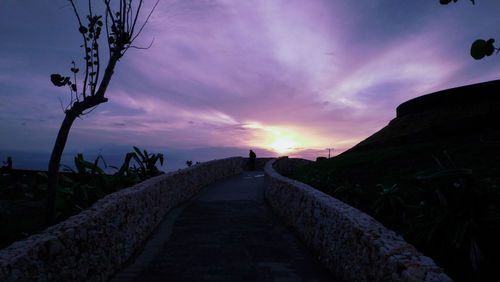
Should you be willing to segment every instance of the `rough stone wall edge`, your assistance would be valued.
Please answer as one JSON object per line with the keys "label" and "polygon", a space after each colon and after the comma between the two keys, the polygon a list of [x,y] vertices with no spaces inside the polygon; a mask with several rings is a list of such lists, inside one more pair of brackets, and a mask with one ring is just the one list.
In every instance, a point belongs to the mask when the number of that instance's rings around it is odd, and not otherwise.
{"label": "rough stone wall edge", "polygon": [[432,259],[423,255],[399,236],[368,215],[304,183],[283,176],[274,168],[278,162],[280,167],[286,167],[286,163],[294,159],[280,158],[268,162],[265,167],[266,183],[265,197],[275,212],[283,218],[295,231],[314,253],[318,254],[323,262],[338,279],[353,281],[452,281],[435,263]]}
{"label": "rough stone wall edge", "polygon": [[109,195],[100,200],[87,210],[24,240],[16,242],[4,249],[0,250],[0,281],[102,281],[107,279],[128,259],[159,223],[168,211],[199,192],[202,187],[218,179],[239,173],[247,161],[241,157],[233,157],[203,163],[181,170],[161,175]]}

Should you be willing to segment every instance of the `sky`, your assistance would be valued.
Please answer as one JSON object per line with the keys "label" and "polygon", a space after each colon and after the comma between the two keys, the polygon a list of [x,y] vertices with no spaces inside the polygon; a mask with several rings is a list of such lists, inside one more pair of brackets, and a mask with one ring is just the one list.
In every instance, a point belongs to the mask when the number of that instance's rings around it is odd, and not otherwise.
{"label": "sky", "polygon": [[[437,0],[415,1],[379,0],[361,1],[334,0],[161,0],[135,45],[143,47],[153,43],[148,50],[130,49],[118,63],[106,94],[109,101],[74,122],[66,148],[66,163],[76,153],[118,155],[131,150],[133,145],[164,154],[168,169],[181,167],[186,160],[202,161],[233,156],[248,156],[248,150],[253,149],[259,157],[285,155],[310,159],[328,155],[327,147],[332,149],[332,155],[345,151],[383,127],[394,117],[397,105],[412,98],[448,88],[497,79],[500,74],[500,57],[494,56],[478,61],[469,56],[470,44],[477,39],[500,38],[500,1],[476,1],[476,5],[464,0],[444,6]],[[82,65],[81,39],[73,12],[66,0],[0,0],[0,160],[14,154],[13,163],[28,168],[45,167],[59,127],[64,117],[63,109],[69,102],[69,90],[54,87],[50,81],[50,73],[69,75],[72,60]],[[154,1],[146,0],[141,19],[145,17]],[[83,15],[85,1],[77,1]]]}

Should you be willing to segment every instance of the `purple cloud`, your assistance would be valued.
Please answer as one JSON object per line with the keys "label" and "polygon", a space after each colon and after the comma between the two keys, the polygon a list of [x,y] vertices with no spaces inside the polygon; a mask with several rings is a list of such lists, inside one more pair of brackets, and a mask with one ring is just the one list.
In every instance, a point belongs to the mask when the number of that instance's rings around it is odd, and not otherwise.
{"label": "purple cloud", "polygon": [[[157,146],[189,151],[200,147],[223,148],[261,148],[263,154],[285,154],[310,158],[328,153],[324,148],[335,148],[335,154],[349,148],[387,124],[395,115],[395,107],[408,99],[441,89],[498,78],[500,66],[496,57],[477,62],[469,56],[468,49],[473,39],[495,37],[491,27],[499,24],[500,3],[483,3],[473,6],[465,1],[456,5],[440,6],[438,1],[398,3],[385,1],[356,2],[318,0],[312,1],[280,1],[178,0],[162,1],[136,44],[145,47],[154,39],[152,47],[147,50],[130,49],[119,63],[107,94],[109,101],[81,120],[77,120],[70,136],[69,147],[94,147],[104,144]],[[72,59],[81,57],[73,16],[65,1],[44,1],[28,4],[6,1],[0,3],[0,97],[4,101],[0,106],[1,148],[18,149],[32,146],[49,151],[63,115],[59,100],[68,103],[67,92],[50,86],[49,73],[66,71]]]}

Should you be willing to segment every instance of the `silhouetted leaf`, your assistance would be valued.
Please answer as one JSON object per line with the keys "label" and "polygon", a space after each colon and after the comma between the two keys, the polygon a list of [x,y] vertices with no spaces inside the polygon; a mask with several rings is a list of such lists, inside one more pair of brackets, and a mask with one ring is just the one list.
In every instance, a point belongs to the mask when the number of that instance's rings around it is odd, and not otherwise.
{"label": "silhouetted leaf", "polygon": [[71,87],[71,88],[75,93],[77,91],[76,84],[72,84]]}
{"label": "silhouetted leaf", "polygon": [[[452,0],[440,0],[440,2],[442,5],[446,5],[450,3]],[[475,4],[475,0],[469,0],[473,3],[471,4]],[[453,2],[457,2],[457,0],[453,0]]]}
{"label": "silhouetted leaf", "polygon": [[63,80],[63,84],[66,85],[71,85],[70,78],[68,77],[64,77]]}
{"label": "silhouetted leaf", "polygon": [[113,44],[115,41],[114,37],[110,36],[108,39],[108,42],[111,44]]}
{"label": "silhouetted leaf", "polygon": [[134,146],[133,147],[133,148],[138,155],[144,160],[145,158],[143,154],[139,149],[138,147]]}
{"label": "silhouetted leaf", "polygon": [[495,40],[491,38],[486,42],[485,53],[488,56],[492,55],[495,49],[494,45],[492,44],[496,41]]}
{"label": "silhouetted leaf", "polygon": [[60,79],[61,81],[61,76],[58,74],[51,74],[51,82],[56,86],[61,86],[63,85],[59,85]]}
{"label": "silhouetted leaf", "polygon": [[472,44],[470,52],[471,55],[474,59],[479,60],[486,56],[488,56],[492,55],[495,49],[493,45],[494,41],[494,39],[490,39],[487,41],[480,39],[478,39]]}
{"label": "silhouetted leaf", "polygon": [[98,22],[97,20],[97,24],[100,26],[104,25],[103,24],[103,22],[99,20]]}
{"label": "silhouetted leaf", "polygon": [[51,74],[51,81],[55,86],[60,87],[65,86],[69,81],[69,77],[63,77],[59,74]]}
{"label": "silhouetted leaf", "polygon": [[486,54],[485,53],[486,41],[482,40],[477,40],[472,44],[470,52],[472,57],[477,60],[479,60],[483,58]]}
{"label": "silhouetted leaf", "polygon": [[83,26],[80,26],[79,31],[80,33],[84,34],[88,32],[87,28]]}

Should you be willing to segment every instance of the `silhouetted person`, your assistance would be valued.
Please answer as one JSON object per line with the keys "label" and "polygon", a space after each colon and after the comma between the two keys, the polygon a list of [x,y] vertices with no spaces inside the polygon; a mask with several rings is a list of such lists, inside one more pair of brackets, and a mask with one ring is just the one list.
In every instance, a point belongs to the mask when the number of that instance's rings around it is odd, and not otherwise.
{"label": "silhouetted person", "polygon": [[12,158],[10,156],[7,158],[7,162],[2,162],[7,165],[5,165],[1,167],[1,170],[8,171],[12,169]]}
{"label": "silhouetted person", "polygon": [[255,170],[256,154],[251,150],[250,149],[249,156],[249,169],[253,171],[254,170]]}

